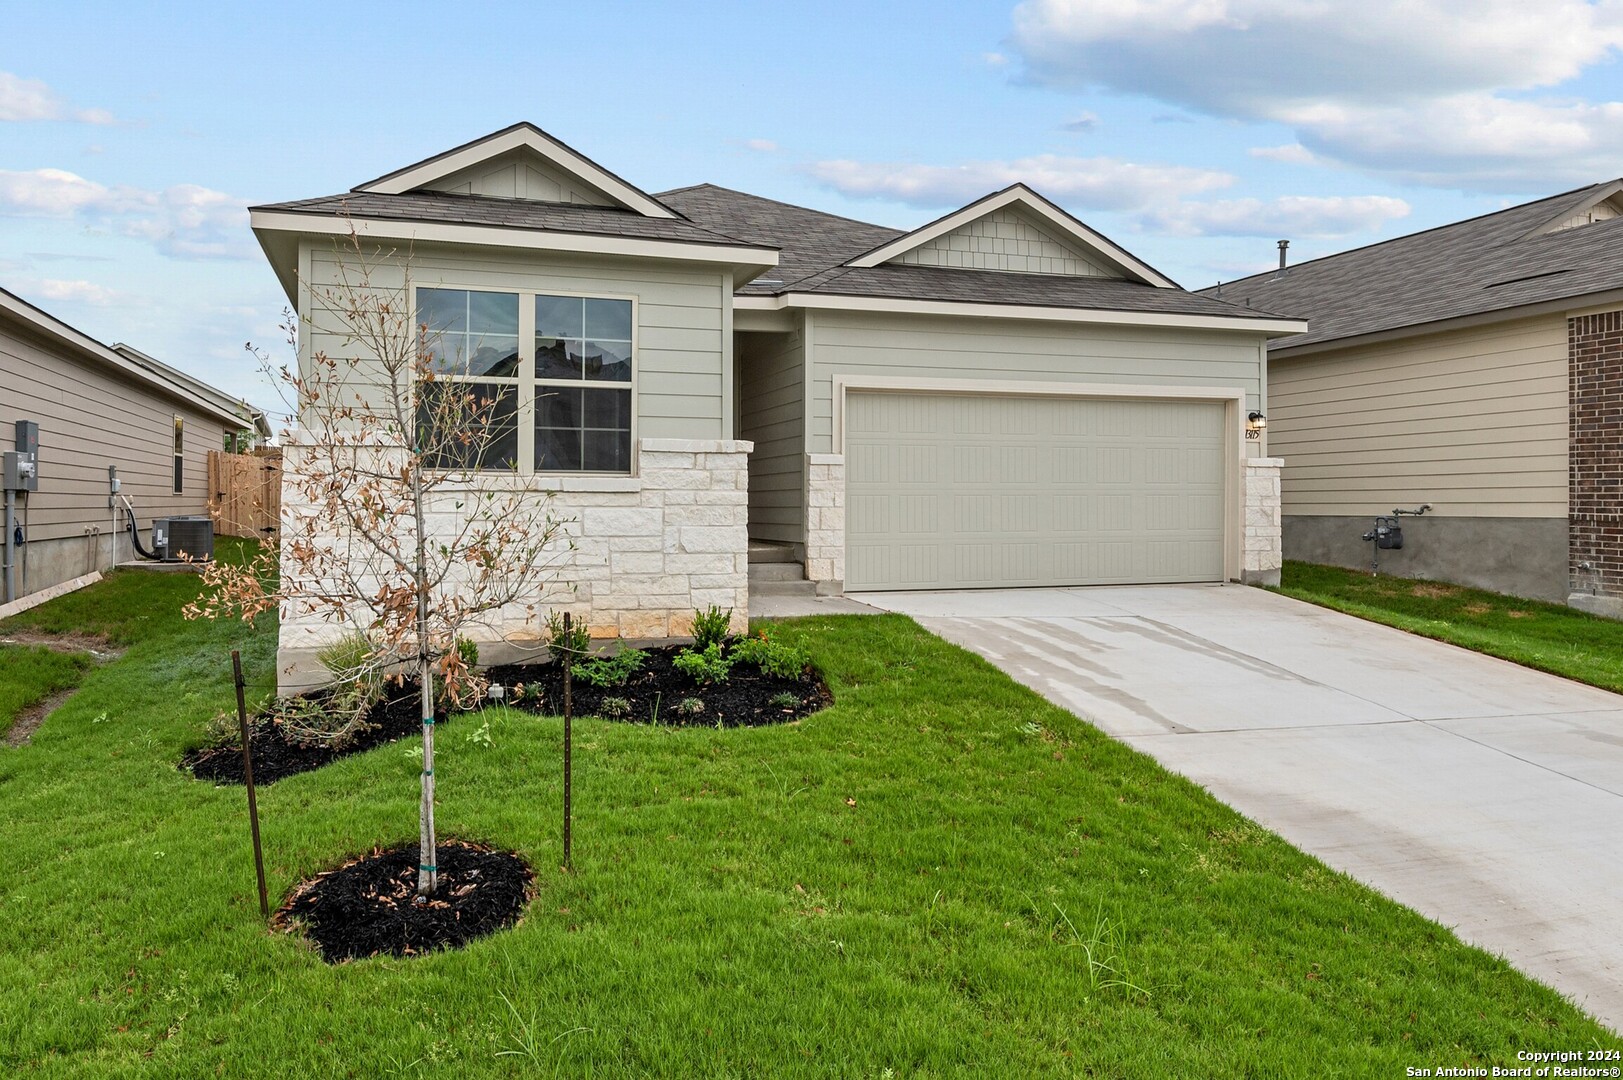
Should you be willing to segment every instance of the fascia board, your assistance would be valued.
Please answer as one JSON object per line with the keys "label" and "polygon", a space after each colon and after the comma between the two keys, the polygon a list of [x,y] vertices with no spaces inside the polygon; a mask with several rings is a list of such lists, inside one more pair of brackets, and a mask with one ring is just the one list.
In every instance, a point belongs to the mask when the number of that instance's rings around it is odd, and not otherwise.
{"label": "fascia board", "polygon": [[654,240],[493,226],[393,220],[256,210],[251,212],[252,228],[261,235],[262,246],[267,246],[266,234],[279,232],[317,235],[346,236],[352,232],[361,237],[417,242],[434,242],[588,254],[653,258],[760,268],[756,272],[778,265],[778,251],[744,246]]}

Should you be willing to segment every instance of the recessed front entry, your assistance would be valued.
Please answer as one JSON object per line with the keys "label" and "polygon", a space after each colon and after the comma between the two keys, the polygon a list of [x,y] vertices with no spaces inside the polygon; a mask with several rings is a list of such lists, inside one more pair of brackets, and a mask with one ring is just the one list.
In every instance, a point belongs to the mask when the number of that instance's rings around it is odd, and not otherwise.
{"label": "recessed front entry", "polygon": [[1219,581],[1224,578],[1225,410],[1222,401],[850,391],[846,400],[847,523],[846,589],[930,589]]}

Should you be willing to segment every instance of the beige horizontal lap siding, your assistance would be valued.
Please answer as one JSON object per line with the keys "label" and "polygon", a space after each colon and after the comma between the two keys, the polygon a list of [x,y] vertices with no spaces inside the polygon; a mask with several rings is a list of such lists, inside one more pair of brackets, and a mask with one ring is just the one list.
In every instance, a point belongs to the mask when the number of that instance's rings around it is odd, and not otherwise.
{"label": "beige horizontal lap siding", "polygon": [[[714,269],[678,263],[646,264],[614,259],[527,256],[504,250],[468,249],[419,244],[411,256],[411,277],[415,286],[636,297],[637,337],[635,359],[639,438],[715,439],[723,437],[723,302],[730,302]],[[309,350],[335,356],[364,356],[364,351],[344,339],[342,321],[333,309],[342,269],[355,261],[349,252],[340,257],[330,243],[308,242],[311,285]],[[373,283],[381,288],[400,288],[405,279],[401,266],[383,263],[374,270]]]}
{"label": "beige horizontal lap siding", "polygon": [[879,376],[986,380],[989,391],[1009,382],[1058,382],[1204,386],[1244,389],[1250,409],[1260,405],[1260,335],[1216,331],[1079,324],[966,317],[816,311],[812,315],[811,453],[832,452],[833,383],[836,376],[854,378]]}
{"label": "beige horizontal lap siding", "polygon": [[[98,528],[103,536],[112,528],[107,467],[117,466],[123,494],[133,501],[143,531],[154,517],[207,513],[207,452],[222,448],[224,432],[221,423],[95,362],[20,328],[0,325],[0,450],[12,450],[16,419],[36,421],[40,429],[40,488],[27,496],[28,539],[39,542],[84,537],[86,528]],[[184,419],[183,493],[173,494],[173,417]]]}
{"label": "beige horizontal lap siding", "polygon": [[804,479],[805,455],[804,398],[804,355],[802,334],[797,330],[787,334],[740,334],[739,354],[741,417],[739,438],[755,442],[749,463],[749,532],[752,538],[789,543],[804,542]]}
{"label": "beige horizontal lap siding", "polygon": [[1568,444],[1567,328],[1563,316],[1554,315],[1295,358],[1274,358],[1269,369],[1269,452],[1286,460],[1281,482],[1285,515],[1364,516],[1429,503],[1440,516],[1561,517],[1567,513]]}

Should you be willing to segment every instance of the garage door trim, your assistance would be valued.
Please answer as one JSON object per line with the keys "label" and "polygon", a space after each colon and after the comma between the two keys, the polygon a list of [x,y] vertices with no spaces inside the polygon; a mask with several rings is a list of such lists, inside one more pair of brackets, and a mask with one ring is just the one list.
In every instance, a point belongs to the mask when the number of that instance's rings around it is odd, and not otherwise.
{"label": "garage door trim", "polygon": [[1246,399],[1245,389],[1215,386],[1167,386],[1147,384],[1022,382],[999,380],[989,387],[988,380],[834,375],[833,380],[833,452],[843,457],[846,453],[846,406],[848,393],[875,392],[1016,397],[1047,396],[1092,399],[1186,400],[1222,403],[1225,436],[1224,475],[1223,569],[1225,581],[1241,579],[1241,493],[1244,444],[1240,420]]}

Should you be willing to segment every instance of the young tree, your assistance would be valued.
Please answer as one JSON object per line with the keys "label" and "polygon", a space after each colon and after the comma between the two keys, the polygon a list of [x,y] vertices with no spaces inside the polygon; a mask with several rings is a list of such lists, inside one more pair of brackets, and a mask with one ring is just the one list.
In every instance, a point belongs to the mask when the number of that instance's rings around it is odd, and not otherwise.
{"label": "young tree", "polygon": [[[284,434],[283,514],[277,537],[244,563],[212,562],[203,567],[204,594],[186,609],[187,617],[255,616],[277,608],[284,620],[316,618],[364,635],[366,647],[346,661],[342,679],[370,683],[415,672],[419,686],[423,741],[420,814],[419,903],[436,891],[434,728],[436,684],[453,704],[466,704],[482,690],[456,646],[469,629],[522,613],[527,623],[567,544],[550,495],[479,475],[492,445],[518,422],[507,391],[450,377],[467,371],[468,358],[436,348],[435,328],[423,325],[410,307],[410,255],[371,249],[353,232],[337,258],[336,286],[312,289],[310,310],[330,313],[342,357],[318,351],[296,370],[271,364],[263,353],[249,346],[282,389],[298,427]],[[302,328],[290,314],[283,323],[295,348]],[[361,715],[331,716],[335,729],[362,722]]]}

